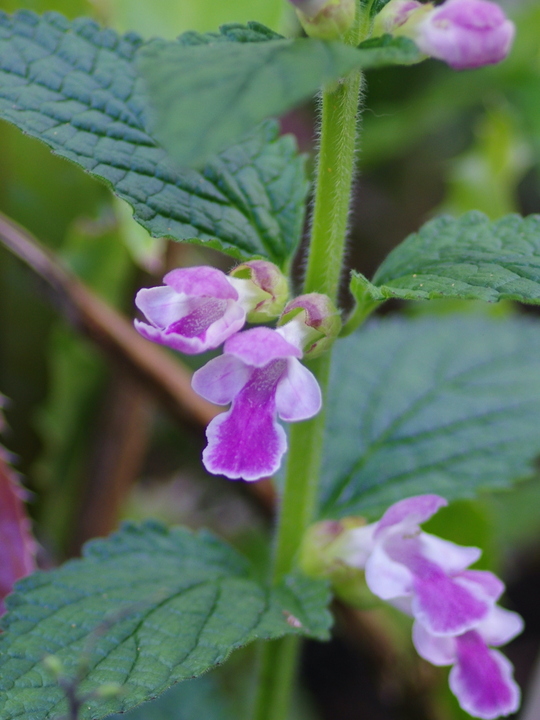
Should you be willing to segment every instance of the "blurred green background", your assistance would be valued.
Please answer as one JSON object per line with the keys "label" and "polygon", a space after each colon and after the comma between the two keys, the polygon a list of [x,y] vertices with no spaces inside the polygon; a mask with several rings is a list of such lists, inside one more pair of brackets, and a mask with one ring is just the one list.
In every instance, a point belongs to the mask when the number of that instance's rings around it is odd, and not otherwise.
{"label": "blurred green background", "polygon": [[[249,495],[243,486],[204,475],[199,460],[204,428],[193,422],[178,423],[153,398],[65,323],[31,271],[0,245],[0,391],[11,400],[6,413],[11,430],[3,442],[17,455],[17,464],[33,494],[31,509],[45,567],[78,553],[82,540],[112,529],[121,517],[141,518],[151,515],[170,522],[210,526],[263,563],[269,520],[259,498]],[[494,219],[511,212],[540,213],[540,10],[537,2],[507,2],[504,7],[518,26],[516,45],[509,59],[500,66],[459,74],[432,60],[415,67],[374,71],[368,73],[355,205],[352,213],[349,263],[369,276],[392,248],[437,212],[459,214],[475,207]],[[164,271],[177,263],[226,262],[214,254],[153,241],[131,220],[130,211],[97,182],[4,122],[0,122],[0,211],[27,228],[99,296],[130,318],[134,315],[133,296],[138,287],[159,282]],[[374,650],[364,617],[363,633],[352,633],[347,618],[340,618],[335,642],[325,647],[308,645],[304,665],[305,697],[299,697],[294,718],[393,720],[458,720],[464,717],[445,688],[444,673],[429,671],[415,660],[397,619],[383,615],[381,622],[398,650],[400,682],[387,677],[388,669]],[[536,608],[540,584],[540,481],[530,479],[513,492],[456,504],[432,521],[431,529],[460,542],[484,548],[484,565],[502,573],[509,585],[509,604],[525,616],[529,630],[509,648],[519,681],[526,687],[540,643],[540,617]],[[0,8],[10,13],[22,7],[41,12],[55,10],[71,17],[85,14],[120,31],[134,30],[144,36],[172,37],[186,30],[214,31],[221,22],[257,20],[285,33],[297,31],[291,10],[283,0],[2,0]],[[220,678],[187,685],[143,714],[148,718],[179,720],[232,718],[245,701],[247,681],[239,681],[240,670],[251,666],[251,654],[241,652]],[[315,102],[283,117],[283,131],[296,133],[301,149],[313,156]],[[500,314],[525,311],[512,305],[492,306],[439,302],[409,307],[406,312],[485,312]],[[225,684],[229,689],[227,710],[219,712],[213,696]],[[98,496],[108,506],[101,509],[92,499]],[[397,303],[388,311],[403,312]],[[350,302],[344,287],[343,303]]]}

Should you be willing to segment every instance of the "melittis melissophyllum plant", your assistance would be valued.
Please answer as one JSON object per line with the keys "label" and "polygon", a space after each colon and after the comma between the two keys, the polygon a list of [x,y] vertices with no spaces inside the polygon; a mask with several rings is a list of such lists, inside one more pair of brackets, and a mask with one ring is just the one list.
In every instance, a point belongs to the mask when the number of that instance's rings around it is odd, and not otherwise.
{"label": "melittis melissophyllum plant", "polygon": [[[151,523],[126,525],[110,538],[89,543],[82,559],[22,579],[8,599],[0,641],[0,720],[44,720],[60,716],[100,718],[150,700],[179,681],[196,677],[224,662],[235,648],[261,640],[251,717],[255,720],[284,720],[288,714],[301,637],[328,639],[330,591],[361,607],[367,593],[412,617],[412,643],[427,662],[450,667],[450,686],[466,713],[488,720],[516,710],[520,696],[509,661],[496,649],[521,632],[521,618],[497,604],[505,586],[493,573],[472,568],[481,550],[454,544],[422,531],[419,527],[449,501],[504,487],[532,472],[531,459],[540,452],[539,325],[512,315],[501,321],[478,315],[386,319],[359,327],[386,299],[423,300],[446,298],[540,304],[540,217],[507,216],[493,223],[480,213],[434,219],[392,251],[371,280],[353,270],[349,285],[356,305],[347,315],[338,307],[355,165],[363,72],[390,65],[412,65],[432,56],[459,70],[503,61],[510,50],[515,29],[497,4],[483,0],[449,0],[436,7],[411,0],[292,0],[307,37],[286,38],[257,23],[225,25],[213,34],[187,33],[172,42],[116,34],[85,18],[70,22],[58,14],[0,13],[0,116],[103,181],[133,208],[134,218],[154,236],[211,247],[231,258],[227,272],[206,266],[173,269],[159,286],[139,290],[137,330],[147,339],[184,354],[215,353],[193,376],[194,392],[226,409],[209,424],[202,462],[211,474],[252,481],[280,473],[277,529],[267,581],[239,553],[213,535]],[[290,136],[280,136],[274,118],[318,92],[321,96],[319,143],[312,212],[301,281],[290,274],[303,229],[308,185],[304,160]]]}

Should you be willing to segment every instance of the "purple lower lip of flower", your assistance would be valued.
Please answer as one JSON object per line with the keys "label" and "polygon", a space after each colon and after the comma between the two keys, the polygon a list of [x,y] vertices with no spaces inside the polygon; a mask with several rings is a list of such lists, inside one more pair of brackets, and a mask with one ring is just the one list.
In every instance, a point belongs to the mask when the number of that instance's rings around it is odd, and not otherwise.
{"label": "purple lower lip of flower", "polygon": [[515,28],[512,22],[508,20],[499,6],[488,0],[447,0],[447,2],[425,15],[415,28],[414,40],[422,52],[444,61],[457,70],[477,68],[489,64],[498,63],[508,55],[514,38]]}
{"label": "purple lower lip of flower", "polygon": [[513,678],[513,666],[499,651],[488,649],[478,632],[470,631],[456,639],[457,653],[457,661],[450,673],[449,680],[450,688],[457,697],[462,708],[474,717],[490,720],[513,713],[518,709],[520,702],[520,690]]}
{"label": "purple lower lip of flower", "polygon": [[140,290],[136,297],[136,305],[144,314],[148,322],[135,321],[135,326],[139,333],[150,340],[188,354],[200,353],[218,346],[244,326],[246,314],[244,309],[238,302],[238,294],[223,272],[211,267],[196,267],[175,270],[165,275],[163,286]]}
{"label": "purple lower lip of flower", "polygon": [[513,678],[513,669],[511,664],[500,652],[490,649],[489,645],[504,644],[521,632],[523,624],[518,614],[506,611],[496,606],[492,612],[491,631],[501,642],[491,642],[484,629],[486,624],[480,625],[477,630],[472,630],[458,636],[438,637],[431,634],[417,621],[413,628],[413,642],[419,654],[433,664],[440,666],[453,665],[449,678],[451,690],[456,696],[462,708],[474,717],[490,720],[513,713],[518,709],[520,700],[520,691]]}
{"label": "purple lower lip of flower", "polygon": [[223,475],[231,479],[255,480],[275,474],[288,447],[284,430],[277,422],[277,416],[286,421],[299,421],[314,416],[321,408],[321,393],[315,377],[299,362],[300,350],[286,341],[277,331],[266,328],[255,328],[234,336],[226,342],[223,355],[211,361],[193,375],[192,385],[196,392],[210,401],[219,404],[232,403],[231,409],[212,420],[207,429],[208,444],[203,453],[203,462],[209,473]]}

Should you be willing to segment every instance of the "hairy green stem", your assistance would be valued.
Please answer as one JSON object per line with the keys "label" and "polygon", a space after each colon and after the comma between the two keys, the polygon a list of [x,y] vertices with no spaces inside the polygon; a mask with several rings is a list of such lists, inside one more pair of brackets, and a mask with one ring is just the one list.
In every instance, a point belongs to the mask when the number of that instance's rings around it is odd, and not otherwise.
{"label": "hairy green stem", "polygon": [[336,300],[342,272],[342,263],[347,233],[351,192],[353,183],[357,126],[356,121],[361,83],[361,72],[354,72],[339,84],[324,91],[322,99],[322,120],[317,182],[310,249],[306,273],[304,291],[324,293]]}
{"label": "hairy green stem", "polygon": [[[287,462],[287,475],[281,503],[278,531],[276,541],[273,572],[273,581],[278,583],[293,569],[297,553],[306,530],[312,521],[316,507],[320,468],[322,458],[325,417],[324,409],[309,421],[291,425],[289,436],[290,447]],[[331,354],[327,353],[309,364],[309,368],[317,378],[324,394],[328,382]]]}
{"label": "hairy green stem", "polygon": [[[304,288],[304,293],[315,292],[324,293],[336,301],[342,272],[354,172],[358,109],[362,77],[360,72],[354,72],[340,82],[324,89],[322,94],[320,143],[313,220]],[[292,426],[289,435],[289,449],[285,484],[280,506],[272,579],[276,585],[293,569],[304,534],[315,514],[322,457],[325,418],[324,410],[314,418]],[[257,695],[252,720],[287,720],[299,653],[300,638],[288,637],[281,640],[265,643],[261,648]],[[308,364],[322,388],[324,404],[332,356],[330,352]],[[364,14],[345,39],[349,45],[357,45],[367,35],[367,20]]]}

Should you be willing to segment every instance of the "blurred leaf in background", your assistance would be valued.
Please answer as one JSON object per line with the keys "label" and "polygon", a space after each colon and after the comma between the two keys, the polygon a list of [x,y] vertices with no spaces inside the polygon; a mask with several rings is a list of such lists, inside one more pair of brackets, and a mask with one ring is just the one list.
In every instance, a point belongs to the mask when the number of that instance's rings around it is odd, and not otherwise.
{"label": "blurred leaf in background", "polygon": [[474,209],[482,211],[494,220],[504,215],[518,211],[517,186],[532,162],[532,149],[520,132],[516,118],[509,107],[486,108],[485,113],[476,123],[473,145],[463,153],[450,161],[447,180],[447,194],[440,212],[448,212],[456,217]]}
{"label": "blurred leaf in background", "polygon": [[212,0],[199,0],[195,2],[187,0],[124,0],[93,0],[94,4],[107,23],[120,31],[136,31],[146,38],[157,37],[172,39],[184,31],[195,30],[200,32],[215,31],[221,24],[233,22],[245,23],[252,20],[256,20],[275,30],[280,30],[284,13],[288,10],[283,0],[227,0],[227,2]]}

